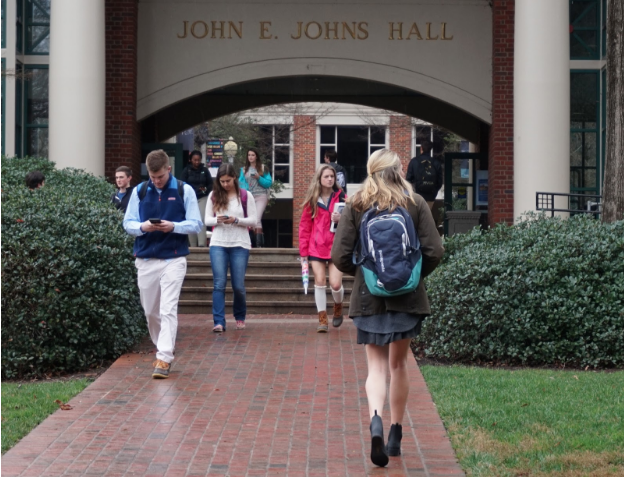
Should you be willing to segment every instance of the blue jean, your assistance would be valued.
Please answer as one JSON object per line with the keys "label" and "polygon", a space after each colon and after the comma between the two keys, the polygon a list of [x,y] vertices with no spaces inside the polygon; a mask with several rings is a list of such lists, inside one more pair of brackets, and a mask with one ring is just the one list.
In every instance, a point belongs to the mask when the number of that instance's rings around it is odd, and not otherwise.
{"label": "blue jean", "polygon": [[225,328],[225,293],[227,278],[228,266],[230,270],[232,286],[234,294],[233,309],[233,313],[236,320],[244,321],[246,314],[246,294],[244,282],[250,250],[240,247],[232,247],[210,246],[209,251],[214,280],[213,301],[213,318],[215,326],[220,324]]}

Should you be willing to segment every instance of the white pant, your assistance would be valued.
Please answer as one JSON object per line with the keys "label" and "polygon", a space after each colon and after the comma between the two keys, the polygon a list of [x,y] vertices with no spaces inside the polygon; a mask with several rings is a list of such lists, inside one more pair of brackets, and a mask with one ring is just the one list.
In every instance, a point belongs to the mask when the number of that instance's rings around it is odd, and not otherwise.
{"label": "white pant", "polygon": [[177,309],[182,284],[186,273],[187,265],[186,257],[180,257],[168,261],[161,259],[151,259],[147,260],[139,258],[135,259],[135,265],[138,271],[138,284],[140,291],[140,298],[146,317],[151,339],[157,349],[156,358],[168,363],[172,363],[178,324]]}

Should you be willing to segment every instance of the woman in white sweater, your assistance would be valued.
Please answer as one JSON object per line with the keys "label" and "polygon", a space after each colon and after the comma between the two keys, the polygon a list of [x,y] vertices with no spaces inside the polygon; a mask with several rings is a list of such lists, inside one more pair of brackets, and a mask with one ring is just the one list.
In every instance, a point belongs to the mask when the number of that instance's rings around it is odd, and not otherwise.
{"label": "woman in white sweater", "polygon": [[253,196],[239,187],[234,167],[230,164],[223,164],[219,167],[213,190],[208,199],[204,224],[213,228],[209,251],[214,280],[213,297],[213,315],[214,325],[213,332],[220,333],[226,331],[225,312],[225,291],[229,264],[232,286],[234,292],[233,311],[236,322],[236,330],[245,329],[246,305],[246,295],[244,281],[251,245],[248,229],[257,223],[256,206]]}

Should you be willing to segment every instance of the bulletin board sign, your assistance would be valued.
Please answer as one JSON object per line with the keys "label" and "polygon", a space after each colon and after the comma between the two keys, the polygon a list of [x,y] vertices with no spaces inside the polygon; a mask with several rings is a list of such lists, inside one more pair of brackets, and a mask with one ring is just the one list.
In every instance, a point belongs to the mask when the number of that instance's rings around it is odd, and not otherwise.
{"label": "bulletin board sign", "polygon": [[215,138],[216,139],[209,139],[206,143],[206,165],[210,170],[213,177],[215,177],[217,170],[223,161],[224,155],[224,145],[227,140]]}
{"label": "bulletin board sign", "polygon": [[488,170],[477,170],[476,173],[476,206],[488,206]]}

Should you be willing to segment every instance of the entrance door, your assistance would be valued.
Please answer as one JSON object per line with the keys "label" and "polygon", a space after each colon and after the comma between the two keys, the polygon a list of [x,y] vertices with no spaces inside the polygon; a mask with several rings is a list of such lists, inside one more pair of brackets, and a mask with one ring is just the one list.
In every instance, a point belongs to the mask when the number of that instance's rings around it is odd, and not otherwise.
{"label": "entrance door", "polygon": [[[445,172],[444,191],[444,211],[479,211],[483,214],[487,214],[488,206],[488,182],[487,155],[483,153],[467,153],[451,152],[444,155]],[[446,236],[448,233],[448,222],[445,216],[444,226]]]}
{"label": "entrance door", "polygon": [[183,143],[142,143],[141,162],[141,180],[148,180],[149,178],[145,162],[147,155],[152,151],[160,149],[164,150],[168,155],[170,159],[170,164],[172,168],[172,174],[178,179],[183,169]]}

